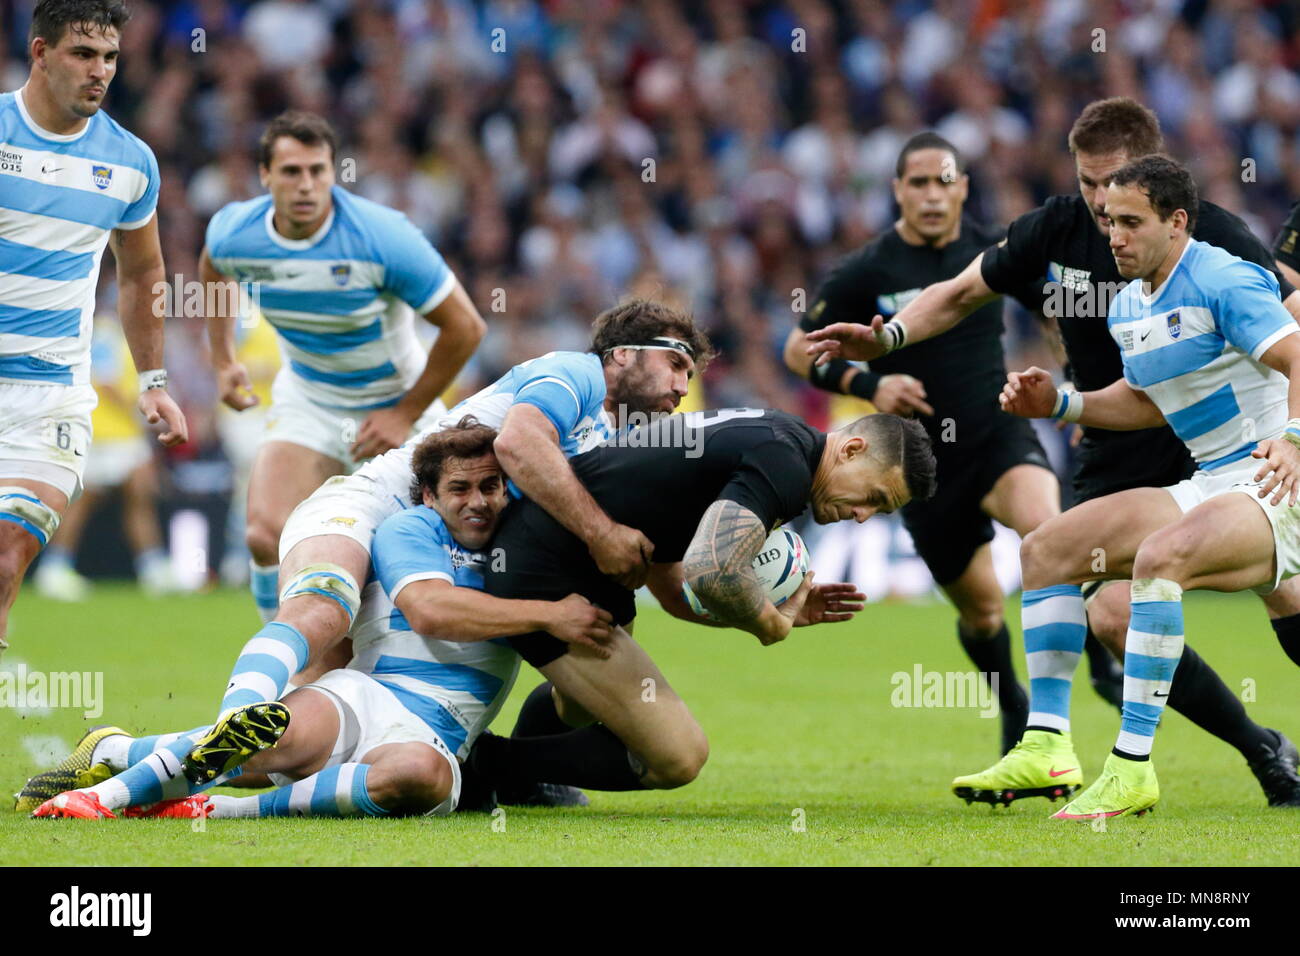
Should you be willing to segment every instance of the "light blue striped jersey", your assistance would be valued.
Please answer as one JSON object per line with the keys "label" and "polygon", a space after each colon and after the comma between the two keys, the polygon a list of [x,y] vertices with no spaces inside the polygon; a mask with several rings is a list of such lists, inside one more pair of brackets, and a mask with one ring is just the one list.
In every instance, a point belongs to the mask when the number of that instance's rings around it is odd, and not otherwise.
{"label": "light blue striped jersey", "polygon": [[60,135],[41,129],[30,116],[19,92],[0,94],[0,382],[77,385],[89,383],[90,346],[97,280],[103,253],[112,229],[132,230],[147,225],[154,215],[159,189],[157,160],[148,146],[100,110],[90,117],[79,133]]}
{"label": "light blue striped jersey", "polygon": [[464,549],[452,537],[441,517],[431,508],[420,504],[386,518],[374,536],[372,557],[376,579],[368,583],[352,633],[354,657],[349,667],[368,673],[395,694],[405,707],[436,730],[456,756],[465,757],[476,736],[489,725],[512,688],[520,658],[505,639],[461,643],[427,638],[415,633],[392,600],[415,581],[442,580],[457,586],[482,590],[484,555]]}
{"label": "light blue striped jersey", "polygon": [[315,235],[301,240],[286,239],[273,228],[274,207],[270,195],[227,205],[212,217],[206,235],[207,252],[216,270],[239,281],[253,283],[260,309],[279,335],[285,367],[309,399],[331,408],[368,409],[394,405],[420,374],[428,357],[414,335],[414,313],[427,314],[452,292],[457,280],[436,250],[404,214],[336,187],[332,188],[332,211]]}
{"label": "light blue striped jersey", "polygon": [[1107,326],[1121,350],[1126,381],[1148,394],[1203,470],[1211,470],[1248,457],[1259,439],[1280,436],[1288,419],[1288,378],[1262,364],[1258,359],[1276,342],[1299,328],[1280,301],[1277,281],[1270,272],[1207,243],[1191,239],[1163,285],[1150,296],[1144,295],[1141,281],[1130,282],[1111,302]]}
{"label": "light blue striped jersey", "polygon": [[[556,429],[562,453],[569,457],[598,446],[611,436],[611,419],[604,409],[606,386],[602,362],[594,353],[555,351],[516,365],[492,384],[457,404],[438,423],[438,428],[454,426],[463,416],[472,415],[482,423],[499,430],[510,407],[515,404],[529,404],[539,409]],[[422,435],[412,440],[417,444]]]}

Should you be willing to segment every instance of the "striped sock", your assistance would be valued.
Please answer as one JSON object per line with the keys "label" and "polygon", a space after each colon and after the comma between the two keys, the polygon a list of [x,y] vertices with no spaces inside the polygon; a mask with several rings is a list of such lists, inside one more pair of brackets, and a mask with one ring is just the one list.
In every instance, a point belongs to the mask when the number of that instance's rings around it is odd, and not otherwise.
{"label": "striped sock", "polygon": [[1072,679],[1086,641],[1086,616],[1081,589],[1078,585],[1056,585],[1023,592],[1022,599],[1022,623],[1030,686],[1030,711],[1027,722],[1028,727],[1045,728],[1065,733],[1070,731],[1069,710]]}
{"label": "striped sock", "polygon": [[276,617],[279,605],[279,565],[263,567],[250,560],[250,589],[263,623],[269,623]]}
{"label": "striped sock", "polygon": [[182,761],[200,735],[209,728],[205,727],[189,734],[175,735],[175,739],[110,779],[87,789],[97,795],[104,806],[110,810],[155,803],[159,801],[186,797],[214,785],[216,781],[194,785],[184,776],[181,767]]}
{"label": "striped sock", "polygon": [[338,817],[347,816],[388,816],[388,811],[379,806],[369,795],[366,782],[370,767],[366,764],[344,763],[305,778],[293,784],[250,797],[213,796],[211,817],[283,817],[316,816]]}
{"label": "striped sock", "polygon": [[[181,738],[194,739],[206,731],[209,725],[204,725],[185,732],[146,736],[131,739],[123,755],[113,751],[103,753],[104,761],[114,772],[121,772],[144,759],[151,754],[168,746]],[[96,756],[101,756],[97,747]]]}
{"label": "striped sock", "polygon": [[1145,758],[1150,755],[1157,726],[1166,704],[1172,680],[1184,647],[1184,631],[1180,584],[1164,579],[1134,579],[1132,586],[1130,626],[1126,637],[1124,693],[1121,727],[1114,752],[1119,756]]}
{"label": "striped sock", "polygon": [[281,622],[270,622],[248,641],[236,662],[221,705],[221,711],[263,701],[274,701],[280,698],[291,677],[306,666],[309,656],[308,644],[300,632],[292,626]]}

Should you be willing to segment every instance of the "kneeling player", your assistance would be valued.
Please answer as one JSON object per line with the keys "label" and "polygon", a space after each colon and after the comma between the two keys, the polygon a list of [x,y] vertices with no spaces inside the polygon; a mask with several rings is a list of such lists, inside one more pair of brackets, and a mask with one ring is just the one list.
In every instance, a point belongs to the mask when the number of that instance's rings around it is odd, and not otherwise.
{"label": "kneeling player", "polygon": [[[574,470],[598,504],[615,520],[644,532],[654,544],[654,564],[648,584],[667,611],[681,618],[708,624],[691,612],[681,592],[685,580],[719,625],[746,630],[766,646],[784,640],[793,626],[850,619],[863,598],[848,584],[811,585],[811,579],[778,609],[766,596],[751,565],[772,528],[811,507],[817,522],[861,521],[934,493],[935,462],[928,437],[920,424],[891,415],[870,415],[826,434],[783,412],[758,409],[725,409],[666,418],[620,436],[620,441],[573,459]],[[507,516],[491,547],[503,558],[485,572],[488,592],[502,597],[554,599],[575,591],[611,613],[615,627],[604,657],[538,632],[511,637],[511,644],[553,684],[553,694],[533,693],[528,702],[531,724],[582,728],[537,737],[481,737],[468,763],[484,786],[519,790],[539,781],[602,790],[678,787],[694,779],[708,756],[704,732],[653,661],[629,633],[636,608],[633,593],[599,571],[583,544],[534,502],[524,501]]]}
{"label": "kneeling player", "polygon": [[608,615],[573,594],[555,602],[502,600],[482,593],[483,550],[507,501],[504,476],[492,451],[496,430],[468,421],[425,439],[413,454],[415,506],[386,519],[375,535],[373,555],[377,579],[366,589],[354,635],[356,655],[348,668],[332,671],[277,703],[245,707],[241,725],[265,748],[241,768],[246,773],[266,774],[278,788],[255,796],[237,797],[199,793],[221,779],[192,785],[179,770],[183,757],[206,727],[186,734],[134,739],[112,728],[90,734],[62,769],[43,774],[47,783],[65,775],[125,771],[89,788],[61,793],[36,809],[35,816],[101,818],[127,807],[126,816],[255,816],[444,814],[455,808],[460,789],[459,762],[508,696],[519,665],[515,651],[491,639],[538,627],[560,640],[580,642],[594,652],[609,634]]}

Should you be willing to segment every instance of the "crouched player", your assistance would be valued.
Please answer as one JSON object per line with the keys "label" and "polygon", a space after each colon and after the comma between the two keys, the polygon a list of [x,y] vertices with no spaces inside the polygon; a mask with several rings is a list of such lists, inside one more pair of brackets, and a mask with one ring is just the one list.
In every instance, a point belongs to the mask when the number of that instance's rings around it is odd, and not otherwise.
{"label": "crouched player", "polygon": [[40,806],[34,816],[103,818],[125,808],[127,816],[258,816],[444,814],[455,808],[460,789],[459,763],[508,695],[518,668],[518,657],[501,636],[540,629],[566,642],[584,643],[593,648],[609,634],[609,615],[573,594],[558,601],[505,600],[482,593],[483,553],[507,501],[504,476],[492,450],[496,431],[468,419],[423,441],[413,455],[413,501],[424,504],[392,515],[376,532],[373,555],[376,577],[365,591],[353,637],[355,656],[348,668],[331,671],[276,703],[250,705],[238,725],[261,737],[267,748],[250,759],[241,771],[267,775],[277,789],[247,797],[205,794],[208,784],[191,784],[179,770],[182,758],[205,728],[183,734],[135,739],[112,727],[88,734],[65,764],[32,780],[24,794],[81,775],[83,782],[124,771],[86,788],[60,793]]}

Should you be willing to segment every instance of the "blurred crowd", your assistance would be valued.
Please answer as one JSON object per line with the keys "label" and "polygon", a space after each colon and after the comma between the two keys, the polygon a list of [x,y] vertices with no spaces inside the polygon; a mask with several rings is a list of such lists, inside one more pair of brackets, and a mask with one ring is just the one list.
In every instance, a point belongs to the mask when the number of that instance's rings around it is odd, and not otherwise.
{"label": "blurred crowd", "polygon": [[[254,146],[266,120],[290,106],[322,113],[340,131],[339,174],[343,187],[403,210],[443,253],[489,322],[489,335],[461,385],[476,388],[518,361],[550,349],[585,347],[589,318],[627,293],[659,297],[694,310],[722,353],[701,386],[707,404],[778,406],[826,424],[828,397],[784,370],[780,346],[831,262],[889,227],[896,214],[889,185],[899,147],[914,132],[933,127],[963,150],[972,168],[971,214],[1002,225],[1052,195],[1076,189],[1065,136],[1080,107],[1099,96],[1132,95],[1158,112],[1172,154],[1189,161],[1205,196],[1239,214],[1267,241],[1300,191],[1300,25],[1295,4],[1262,0],[788,0],[779,3],[738,0],[257,0],[131,0],[120,68],[107,100],[110,114],[152,145],[161,167],[160,221],[168,274],[193,279],[207,221],[222,204],[259,194]],[[189,414],[195,442],[179,455],[203,460],[216,439],[215,399],[197,320],[170,321],[167,362]],[[30,0],[16,0],[4,22],[5,89],[22,84]],[[1031,319],[1008,305],[1009,352],[1046,362]],[[105,268],[103,297],[111,309],[112,268]]]}

